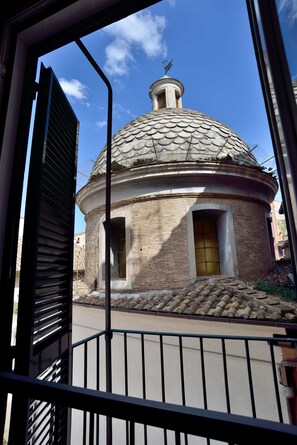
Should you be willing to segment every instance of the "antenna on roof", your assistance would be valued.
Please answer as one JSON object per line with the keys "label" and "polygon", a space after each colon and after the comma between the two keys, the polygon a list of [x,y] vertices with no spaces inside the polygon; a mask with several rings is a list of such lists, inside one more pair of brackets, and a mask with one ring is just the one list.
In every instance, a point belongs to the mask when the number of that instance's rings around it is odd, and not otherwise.
{"label": "antenna on roof", "polygon": [[267,162],[275,157],[274,155],[270,157],[260,164],[261,166]]}
{"label": "antenna on roof", "polygon": [[89,178],[89,175],[86,174],[77,170],[77,174],[78,173],[88,178]]}
{"label": "antenna on roof", "polygon": [[164,61],[163,59],[164,71],[165,71],[164,74],[165,76],[167,73],[173,65],[173,59],[171,59],[171,60],[168,64],[168,60],[166,58]]}

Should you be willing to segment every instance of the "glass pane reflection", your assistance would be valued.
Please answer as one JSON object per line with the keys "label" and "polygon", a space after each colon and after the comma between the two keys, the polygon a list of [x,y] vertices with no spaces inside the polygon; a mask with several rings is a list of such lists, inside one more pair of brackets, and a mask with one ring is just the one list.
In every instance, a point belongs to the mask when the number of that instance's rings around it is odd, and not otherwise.
{"label": "glass pane reflection", "polygon": [[293,88],[295,85],[295,98],[297,98],[297,4],[296,0],[275,0],[282,36],[284,45],[289,68],[290,73],[293,83]]}

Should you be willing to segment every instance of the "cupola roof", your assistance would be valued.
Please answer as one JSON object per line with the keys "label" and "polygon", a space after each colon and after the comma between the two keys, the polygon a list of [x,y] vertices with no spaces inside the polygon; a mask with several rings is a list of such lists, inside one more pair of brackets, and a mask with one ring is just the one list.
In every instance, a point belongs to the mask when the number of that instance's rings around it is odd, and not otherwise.
{"label": "cupola roof", "polygon": [[[126,125],[112,137],[112,167],[113,171],[130,168],[145,164],[191,161],[196,162],[229,162],[235,164],[253,167],[259,167],[258,162],[248,147],[234,131],[222,123],[198,111],[180,108],[161,108],[140,116]],[[91,173],[91,178],[105,172],[106,166],[106,146],[97,158]]]}

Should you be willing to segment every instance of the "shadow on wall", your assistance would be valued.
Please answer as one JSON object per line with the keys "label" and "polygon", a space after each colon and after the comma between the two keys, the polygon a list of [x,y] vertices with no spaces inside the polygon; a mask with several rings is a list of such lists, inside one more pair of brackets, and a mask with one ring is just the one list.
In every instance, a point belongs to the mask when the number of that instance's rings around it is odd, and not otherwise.
{"label": "shadow on wall", "polygon": [[197,257],[197,238],[195,242],[193,226],[193,211],[205,209],[203,216],[215,218],[217,230],[219,258],[221,263],[221,274],[238,276],[242,279],[256,279],[266,275],[272,267],[272,259],[270,255],[265,218],[266,207],[255,200],[241,199],[225,199],[221,196],[215,199],[214,194],[208,196],[204,193],[202,198],[195,199],[175,196],[166,197],[133,204],[132,238],[130,266],[133,270],[133,289],[138,290],[180,288],[188,284],[190,280],[196,277],[196,260],[202,259]]}

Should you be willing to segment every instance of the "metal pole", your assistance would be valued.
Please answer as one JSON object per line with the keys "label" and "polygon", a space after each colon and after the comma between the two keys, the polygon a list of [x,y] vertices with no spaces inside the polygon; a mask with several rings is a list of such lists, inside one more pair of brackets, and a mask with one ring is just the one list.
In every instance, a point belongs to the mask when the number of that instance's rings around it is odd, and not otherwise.
{"label": "metal pole", "polygon": [[[111,326],[111,300],[110,295],[111,291],[110,256],[110,220],[111,198],[111,151],[112,129],[112,102],[113,94],[111,84],[101,69],[95,61],[79,38],[75,41],[92,66],[99,75],[106,85],[108,90],[108,104],[107,127],[106,161],[106,194],[105,217],[105,329],[106,333],[105,337],[106,341],[106,392],[112,392],[112,378],[111,355],[111,341],[112,337]],[[107,444],[112,445],[112,439],[111,418],[107,418]]]}

